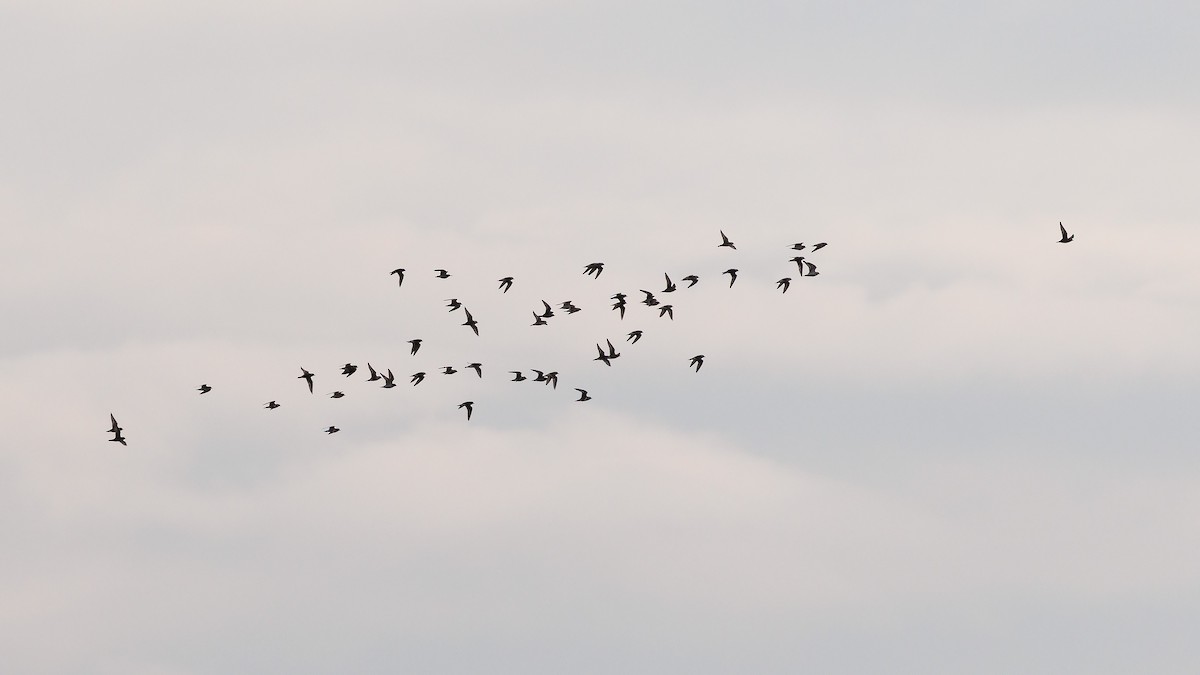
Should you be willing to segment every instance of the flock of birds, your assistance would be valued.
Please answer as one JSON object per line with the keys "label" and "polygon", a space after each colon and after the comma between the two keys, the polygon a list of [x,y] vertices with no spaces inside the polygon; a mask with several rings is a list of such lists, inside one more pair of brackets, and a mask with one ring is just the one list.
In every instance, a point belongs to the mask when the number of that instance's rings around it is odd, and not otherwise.
{"label": "flock of birds", "polygon": [[[663,304],[653,291],[641,289],[644,297],[639,303],[658,310],[659,316],[674,319],[673,304]],[[475,335],[479,335],[479,323],[458,299],[447,299],[448,312],[462,311],[465,316],[462,326],[470,328]],[[597,356],[593,360],[610,367],[621,355],[607,338],[605,346],[596,343]],[[396,377],[390,368],[384,374],[367,362],[368,382],[383,381],[382,388],[394,388]],[[814,277],[819,274],[816,264],[797,254],[788,261],[796,264],[799,277]],[[532,380],[557,389],[559,372],[528,369],[535,375]],[[555,314],[554,308],[543,299],[541,312],[534,310],[532,326],[544,326]],[[627,294],[619,292],[611,296],[611,309],[624,319],[627,306]],[[127,440],[114,414],[110,413],[112,441],[127,446]],[[598,280],[604,270],[604,262],[593,262],[584,266],[583,274]],[[301,366],[301,374],[296,378],[304,380],[310,394],[314,393],[314,374]],[[828,245],[823,241],[809,248],[803,242],[790,245],[790,250],[815,252]],[[705,354],[696,354],[689,359],[688,366],[698,373],[704,364]],[[507,276],[498,280],[500,293],[507,293],[514,285],[514,277]],[[780,293],[787,293],[794,278],[785,276],[775,282]],[[736,244],[721,230],[718,248],[736,249]],[[458,404],[458,409],[465,410],[466,420],[471,420],[475,401],[468,400]],[[559,311],[573,314],[582,310],[569,300],[559,304]],[[675,293],[680,288],[664,273],[665,287],[659,294]],[[1075,237],[1059,222],[1061,237],[1058,243],[1071,243]],[[358,365],[346,362],[341,371],[342,376],[349,377],[358,372]],[[627,334],[626,341],[634,345],[643,337],[643,330],[633,330]],[[419,371],[410,376],[410,385],[417,386],[427,377],[427,372]],[[477,361],[465,365],[479,378],[483,378],[483,365]],[[729,287],[732,288],[738,277],[738,268],[730,268],[721,273],[729,276]],[[593,400],[586,388],[573,388],[579,393],[576,403]],[[403,287],[406,269],[398,267],[389,273],[398,277],[398,287]],[[408,340],[411,355],[416,355],[422,346],[422,339]],[[521,371],[508,371],[514,382],[531,380]],[[681,278],[690,289],[699,282],[699,277],[693,274]],[[445,279],[451,276],[446,269],[435,269],[436,278]],[[197,388],[200,395],[208,394],[213,388],[206,383]],[[282,406],[272,399],[263,406],[272,411]],[[449,376],[459,371],[452,366],[444,366],[441,372]],[[328,434],[338,433],[341,429],[331,424],[322,431]],[[344,397],[344,391],[333,391],[330,397],[336,399]]]}

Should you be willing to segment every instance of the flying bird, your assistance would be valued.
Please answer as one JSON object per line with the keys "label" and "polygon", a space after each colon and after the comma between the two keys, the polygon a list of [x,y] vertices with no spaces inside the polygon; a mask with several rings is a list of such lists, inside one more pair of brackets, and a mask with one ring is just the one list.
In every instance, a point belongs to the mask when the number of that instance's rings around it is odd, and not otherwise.
{"label": "flying bird", "polygon": [[405,268],[397,268],[390,273],[398,276],[398,287],[402,287],[404,276]]}
{"label": "flying bird", "polygon": [[816,268],[815,264],[814,264],[805,260],[805,264],[809,270],[803,275],[807,277],[817,276],[819,273]]}
{"label": "flying bird", "polygon": [[265,404],[265,409],[274,409],[280,407],[280,404],[273,400]]}
{"label": "flying bird", "polygon": [[367,381],[376,381],[382,378],[368,362],[368,367],[370,374],[370,376]]}
{"label": "flying bird", "polygon": [[614,359],[619,357],[620,353],[616,352],[614,347],[610,340],[606,340],[608,351],[608,359]]}
{"label": "flying bird", "polygon": [[535,322],[531,326],[548,325],[548,324],[543,317],[539,315],[536,312],[532,312]]}
{"label": "flying bird", "polygon": [[436,277],[442,279],[448,278],[451,276],[446,269],[435,269]]}
{"label": "flying bird", "polygon": [[397,385],[394,382],[395,377],[390,369],[388,369],[387,375],[382,377],[385,383],[381,388],[393,388]]}
{"label": "flying bird", "polygon": [[562,303],[561,302],[560,309],[567,311],[568,314],[573,314],[582,310],[576,306],[569,300]]}
{"label": "flying bird", "polygon": [[803,275],[804,269],[803,265],[805,261],[804,257],[800,256],[796,256],[788,260],[796,263],[799,272]]}
{"label": "flying bird", "polygon": [[119,434],[123,429],[119,426],[117,421],[112,413],[110,413],[111,426],[109,432],[112,433]]}
{"label": "flying bird", "polygon": [[444,366],[443,369],[443,373],[448,375],[457,373],[458,371],[451,366]]}
{"label": "flying bird", "polygon": [[346,363],[343,367],[342,374],[348,377],[356,372],[358,368],[357,366],[350,363]]}
{"label": "flying bird", "polygon": [[591,398],[586,390],[578,388],[575,388],[576,391],[580,392],[580,397],[576,402],[581,402],[591,400]]}
{"label": "flying bird", "polygon": [[684,280],[689,282],[688,288],[690,288],[698,283],[699,278],[695,275],[689,275],[682,278]]}
{"label": "flying bird", "polygon": [[673,305],[669,304],[664,304],[659,308],[660,314],[659,313],[660,318],[667,314],[672,321],[673,319]]}
{"label": "flying bird", "polygon": [[642,303],[648,306],[654,306],[660,304],[658,300],[654,296],[652,292],[640,289],[642,293],[646,296]]}
{"label": "flying bird", "polygon": [[598,279],[603,270],[604,263],[600,262],[592,263],[585,266],[583,274],[588,275],[594,275],[594,277]]}
{"label": "flying bird", "polygon": [[423,371],[415,373],[411,376],[410,380],[413,386],[416,386],[422,382],[426,375],[427,374]]}
{"label": "flying bird", "polygon": [[828,245],[824,242],[813,245],[815,246],[810,250],[814,252]]}
{"label": "flying bird", "polygon": [[557,389],[557,378],[558,374],[557,371],[552,371],[545,374],[544,379],[544,384],[553,384],[553,389]]}
{"label": "flying bird", "polygon": [[612,304],[612,309],[619,311],[619,315],[620,319],[623,319],[625,313],[626,301],[626,296],[622,293],[618,293],[610,297],[618,302]]}
{"label": "flying bird", "polygon": [[807,247],[802,243],[795,243],[790,247],[792,250],[801,251],[805,249]]}
{"label": "flying bird", "polygon": [[606,353],[602,347],[597,343],[596,347],[598,351],[598,356],[594,360],[600,361],[606,365],[611,367],[610,357]]}
{"label": "flying bird", "polygon": [[344,397],[344,393],[340,391],[336,391],[332,393],[330,397],[334,399],[338,399]]}
{"label": "flying bird", "polygon": [[732,241],[727,237],[723,231],[719,231],[723,242],[717,247],[728,247],[736,251],[736,247]]}
{"label": "flying bird", "polygon": [[782,288],[782,293],[786,293],[790,286],[791,281],[791,277],[785,277],[777,281],[777,288]]}
{"label": "flying bird", "polygon": [[521,371],[508,371],[509,373],[514,374],[514,378],[510,381],[516,382],[519,381],[523,381],[527,379],[522,373]]}
{"label": "flying bird", "polygon": [[627,341],[631,341],[631,343],[636,344],[637,341],[641,339],[643,332],[642,330],[634,330],[627,335]]}
{"label": "flying bird", "polygon": [[509,276],[498,280],[500,284],[499,288],[506,294],[513,284],[513,277]]}
{"label": "flying bird", "polygon": [[676,284],[672,282],[668,274],[664,273],[664,276],[666,280],[666,285],[665,289],[660,292],[667,293],[674,292],[676,289]]}
{"label": "flying bird", "polygon": [[212,387],[206,384],[202,384],[198,389],[201,395],[207,393],[212,390]]}
{"label": "flying bird", "polygon": [[473,331],[476,336],[478,336],[479,332],[477,324],[470,312],[464,308],[464,312],[466,313],[466,321],[461,325],[465,326],[469,326]]}
{"label": "flying bird", "polygon": [[738,271],[736,268],[731,268],[722,273],[730,275],[730,289],[736,280]]}
{"label": "flying bird", "polygon": [[340,431],[338,427],[330,425],[326,430],[324,430],[325,433],[330,434],[336,433]]}
{"label": "flying bird", "polygon": [[471,417],[473,410],[473,401],[467,401],[459,404],[458,407],[460,409],[465,408],[467,412],[467,420],[469,421]]}
{"label": "flying bird", "polygon": [[456,299],[452,298],[453,299],[447,299],[448,305],[447,303],[448,311],[452,312],[462,307],[462,303]]}
{"label": "flying bird", "polygon": [[477,377],[482,378],[482,368],[481,363],[475,362],[474,363],[467,364],[466,368],[467,367],[473,369],[477,373]]}
{"label": "flying bird", "polygon": [[1074,234],[1068,235],[1066,230],[1061,221],[1060,222],[1061,239],[1057,243],[1068,243],[1074,240]]}
{"label": "flying bird", "polygon": [[547,378],[544,372],[536,369],[531,369],[532,372],[536,373],[535,379],[532,381],[539,382],[546,382]]}
{"label": "flying bird", "polygon": [[114,432],[114,437],[108,440],[111,442],[118,442],[124,446],[127,446],[126,439],[121,433],[121,429]]}
{"label": "flying bird", "polygon": [[544,306],[544,311],[539,317],[546,319],[551,318],[555,315],[550,305],[545,301],[543,300],[541,301]]}
{"label": "flying bird", "polygon": [[704,361],[704,355],[697,355],[692,357],[688,367],[695,366],[695,371],[698,372],[702,366]]}
{"label": "flying bird", "polygon": [[411,348],[410,355],[416,355],[422,344],[422,339],[413,339],[408,341],[409,344],[411,344]]}
{"label": "flying bird", "polygon": [[302,367],[302,375],[297,377],[297,379],[305,379],[307,383],[310,393],[313,393],[313,374]]}

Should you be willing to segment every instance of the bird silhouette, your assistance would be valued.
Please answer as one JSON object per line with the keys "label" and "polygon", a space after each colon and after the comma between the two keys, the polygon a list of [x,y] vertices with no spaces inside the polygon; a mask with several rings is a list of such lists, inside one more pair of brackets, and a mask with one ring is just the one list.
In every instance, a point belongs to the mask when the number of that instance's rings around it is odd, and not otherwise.
{"label": "bird silhouette", "polygon": [[280,404],[273,400],[265,404],[265,409],[274,409],[280,407]]}
{"label": "bird silhouette", "polygon": [[666,285],[665,289],[660,292],[667,293],[674,292],[676,289],[676,284],[672,282],[668,274],[664,273],[664,276],[666,281]]}
{"label": "bird silhouette", "polygon": [[606,339],[606,343],[608,348],[608,355],[609,359],[614,359],[619,357],[620,353],[616,352],[614,347],[610,340]]}
{"label": "bird silhouette", "polygon": [[666,315],[673,321],[673,305],[669,304],[664,304],[659,307],[660,315],[659,313],[660,318]]}
{"label": "bird silhouette", "polygon": [[535,312],[532,312],[533,316],[535,320],[532,326],[547,325],[548,324],[543,317],[539,315]]}
{"label": "bird silhouette", "polygon": [[640,302],[648,306],[654,306],[660,304],[658,300],[654,296],[652,292],[642,289],[639,290],[647,296]]}
{"label": "bird silhouette", "polygon": [[416,355],[422,344],[422,339],[413,339],[408,341],[411,347],[410,355]]}
{"label": "bird silhouette", "polygon": [[1074,234],[1068,235],[1066,230],[1061,221],[1060,222],[1061,239],[1057,243],[1068,243],[1074,240]]}
{"label": "bird silhouette", "polygon": [[514,374],[514,378],[510,381],[516,382],[519,381],[523,381],[527,379],[522,373],[521,371],[508,371],[509,373]]}
{"label": "bird silhouette", "polygon": [[466,401],[459,404],[458,407],[460,409],[465,408],[467,412],[467,420],[470,421],[473,410],[473,401]]}
{"label": "bird silhouette", "polygon": [[393,388],[397,386],[394,381],[395,377],[389,368],[387,374],[382,377],[385,383],[382,386],[382,388]]}
{"label": "bird silhouette", "polygon": [[640,340],[643,334],[643,330],[635,330],[629,333],[628,332],[627,340],[634,344],[639,340]]}
{"label": "bird silhouette", "polygon": [[777,288],[782,288],[782,293],[786,293],[790,286],[791,281],[791,277],[785,277],[777,281]]}
{"label": "bird silhouette", "polygon": [[457,372],[459,371],[455,370],[452,366],[446,366],[444,367],[443,368],[443,374],[448,374],[446,375],[458,373]]}
{"label": "bird silhouette", "polygon": [[684,280],[689,282],[688,288],[690,288],[698,283],[699,279],[697,275],[689,275],[682,278]]}
{"label": "bird silhouette", "polygon": [[340,431],[338,427],[330,425],[327,429],[324,430],[325,433],[330,434],[336,433]]}
{"label": "bird silhouette", "polygon": [[436,277],[442,279],[448,278],[451,276],[446,269],[435,269]]}
{"label": "bird silhouette", "polygon": [[370,374],[370,376],[367,381],[376,381],[382,378],[369,363],[367,364]]}
{"label": "bird silhouette", "polygon": [[452,298],[453,299],[447,299],[448,305],[447,303],[448,311],[452,312],[462,307],[462,303],[456,299]]}
{"label": "bird silhouette", "polygon": [[198,389],[201,395],[205,394],[212,390],[212,387],[206,384],[202,384]]}
{"label": "bird silhouette", "polygon": [[551,318],[555,315],[550,305],[545,301],[543,300],[541,301],[544,306],[544,311],[539,317],[546,319]]}
{"label": "bird silhouette", "polygon": [[603,270],[604,263],[600,262],[592,263],[585,266],[583,274],[593,276],[598,279]]}
{"label": "bird silhouette", "polygon": [[421,371],[416,373],[411,376],[410,381],[414,387],[422,382],[426,375],[426,372]]}
{"label": "bird silhouette", "polygon": [[575,388],[576,391],[580,392],[580,398],[576,401],[578,402],[588,401],[592,399],[591,398],[586,390],[578,388]]}
{"label": "bird silhouette", "polygon": [[814,252],[823,248],[828,244],[824,242],[821,243],[816,244],[812,247],[811,251]]}
{"label": "bird silhouette", "polygon": [[473,369],[476,373],[478,378],[482,378],[482,368],[481,363],[475,362],[466,365],[466,367]]}
{"label": "bird silhouette", "polygon": [[549,385],[553,385],[553,389],[557,388],[558,375],[557,371],[552,371],[545,374],[543,383]]}
{"label": "bird silhouette", "polygon": [[120,427],[116,419],[114,414],[110,413],[111,426],[108,431],[111,433],[117,433],[122,431],[122,427]]}
{"label": "bird silhouette", "polygon": [[111,442],[117,442],[123,445],[123,446],[127,446],[126,439],[121,433],[120,429],[114,432],[114,437],[108,440]]}
{"label": "bird silhouette", "polygon": [[702,366],[704,362],[704,355],[700,354],[702,355],[697,355],[691,358],[689,365],[688,367],[695,366],[695,371],[698,372]]}
{"label": "bird silhouette", "polygon": [[606,353],[602,347],[597,343],[596,347],[598,351],[598,356],[592,360],[601,361],[605,365],[611,367],[610,357]]}
{"label": "bird silhouette", "polygon": [[807,247],[802,243],[795,243],[790,247],[792,250],[801,251],[805,249]]}
{"label": "bird silhouette", "polygon": [[809,270],[803,275],[807,277],[817,276],[819,273],[816,268],[815,264],[814,264],[805,260],[805,264]]}
{"label": "bird silhouette", "polygon": [[736,280],[738,271],[736,268],[731,268],[722,273],[730,275],[730,289]]}
{"label": "bird silhouette", "polygon": [[508,277],[504,277],[498,280],[500,284],[499,288],[506,294],[513,284],[513,277],[509,276]]}
{"label": "bird silhouette", "polygon": [[297,377],[297,379],[305,379],[307,383],[310,393],[313,393],[313,374],[302,367],[302,375]]}
{"label": "bird silhouette", "polygon": [[336,391],[331,394],[330,398],[337,399],[341,398],[345,396],[343,392],[340,391]]}
{"label": "bird silhouette", "polygon": [[581,309],[568,300],[560,304],[560,309],[567,311],[568,314],[572,314],[581,311]]}
{"label": "bird silhouette", "polygon": [[799,272],[803,275],[804,269],[804,265],[805,259],[801,256],[797,256],[788,260],[796,263]]}
{"label": "bird silhouette", "polygon": [[461,325],[470,327],[473,331],[476,336],[480,335],[477,322],[468,310],[464,308],[464,311],[466,315],[466,321]]}
{"label": "bird silhouette", "polygon": [[542,371],[535,369],[531,369],[532,372],[537,373],[533,381],[538,382],[546,382],[547,378],[546,374]]}
{"label": "bird silhouette", "polygon": [[612,305],[612,309],[619,311],[619,318],[623,319],[625,313],[626,301],[626,295],[622,293],[618,293],[609,298],[618,301]]}
{"label": "bird silhouette", "polygon": [[343,367],[342,374],[348,377],[356,372],[358,368],[357,366],[350,363],[346,363]]}
{"label": "bird silhouette", "polygon": [[390,273],[398,276],[398,287],[402,287],[402,285],[404,278],[405,268],[397,268]]}
{"label": "bird silhouette", "polygon": [[717,247],[728,247],[736,251],[736,247],[732,241],[727,237],[723,231],[719,231],[723,242]]}

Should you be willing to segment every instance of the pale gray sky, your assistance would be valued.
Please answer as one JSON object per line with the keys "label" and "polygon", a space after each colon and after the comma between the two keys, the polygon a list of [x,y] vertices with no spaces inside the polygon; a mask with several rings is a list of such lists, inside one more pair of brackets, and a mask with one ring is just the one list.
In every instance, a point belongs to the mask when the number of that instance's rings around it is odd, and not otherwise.
{"label": "pale gray sky", "polygon": [[[1200,665],[1200,465],[1193,411],[1200,389],[1198,175],[1200,12],[1191,3],[709,2],[141,2],[94,3],[0,0],[0,314],[0,393],[6,432],[0,455],[0,655],[11,672],[179,675],[286,673],[1194,673]],[[669,322],[635,303],[622,323],[606,307],[612,292],[662,288],[662,273],[702,275]],[[812,257],[822,274],[777,294],[793,241],[831,243]],[[595,343],[640,327],[647,335],[609,368],[591,360]],[[345,361],[394,369],[400,387],[389,391],[336,373]],[[539,300],[573,300],[586,311],[530,329]],[[504,370],[560,370],[560,389],[508,382]],[[477,339],[442,304],[458,296],[481,321]],[[129,448],[105,441],[110,411],[123,423]],[[483,361],[486,378],[435,371]],[[318,397],[304,392],[299,367],[316,372]],[[1069,247],[1055,244],[1060,219],[1078,236]],[[580,275],[585,263],[608,263],[600,281]],[[494,280],[511,273],[518,284],[501,296]],[[732,290],[718,274],[729,266],[742,270]],[[576,405],[573,386],[587,387],[595,400]],[[686,368],[694,353],[708,355],[700,374]],[[431,372],[419,389],[406,383],[416,369]],[[716,249],[723,228],[739,251]],[[456,403],[477,402],[469,425]],[[387,272],[409,269],[403,290]],[[404,341],[427,340],[415,358]]]}

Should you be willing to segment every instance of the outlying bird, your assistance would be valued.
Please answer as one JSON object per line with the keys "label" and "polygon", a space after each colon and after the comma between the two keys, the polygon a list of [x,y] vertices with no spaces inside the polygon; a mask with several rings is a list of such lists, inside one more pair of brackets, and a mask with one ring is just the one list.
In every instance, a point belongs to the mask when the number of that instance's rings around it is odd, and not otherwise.
{"label": "outlying bird", "polygon": [[1068,243],[1074,240],[1074,234],[1068,235],[1066,230],[1061,221],[1059,223],[1061,234],[1061,238],[1057,243]]}
{"label": "outlying bird", "polygon": [[302,375],[297,377],[297,379],[305,379],[307,383],[310,393],[313,393],[313,374],[302,367]]}
{"label": "outlying bird", "polygon": [[728,247],[736,251],[736,247],[731,240],[727,237],[723,231],[719,231],[723,242],[717,247]]}
{"label": "outlying bird", "polygon": [[398,276],[398,287],[402,287],[404,276],[405,268],[397,268],[390,273]]}
{"label": "outlying bird", "polygon": [[266,403],[264,407],[267,409],[274,409],[280,407],[280,405],[275,401],[273,400]]}
{"label": "outlying bird", "polygon": [[791,281],[791,277],[785,277],[777,281],[777,288],[782,288],[782,293],[786,293],[790,286]]}
{"label": "outlying bird", "polygon": [[340,429],[335,426],[330,425],[325,431],[324,429],[325,433],[330,434],[336,433],[340,431]]}
{"label": "outlying bird", "polygon": [[695,366],[695,371],[698,372],[702,366],[705,358],[703,354],[692,357],[688,367]]}
{"label": "outlying bird", "polygon": [[504,277],[498,280],[500,284],[499,288],[505,293],[510,289],[513,283],[513,277],[509,276],[508,277]]}
{"label": "outlying bird", "polygon": [[212,390],[212,387],[206,384],[202,384],[198,389],[201,395],[205,394]]}
{"label": "outlying bird", "polygon": [[438,278],[444,279],[452,276],[444,269],[435,269],[437,279]]}
{"label": "outlying bird", "polygon": [[738,271],[736,268],[731,268],[722,273],[730,275],[730,289],[736,280]]}
{"label": "outlying bird", "polygon": [[336,399],[344,397],[344,393],[340,391],[336,391],[331,394],[330,398]]}
{"label": "outlying bird", "polygon": [[466,401],[459,404],[458,407],[460,409],[465,408],[467,412],[467,420],[469,421],[471,417],[473,410],[473,401]]}
{"label": "outlying bird", "polygon": [[591,398],[586,390],[578,388],[575,388],[576,391],[580,392],[580,397],[576,402],[581,402],[591,400]]}

